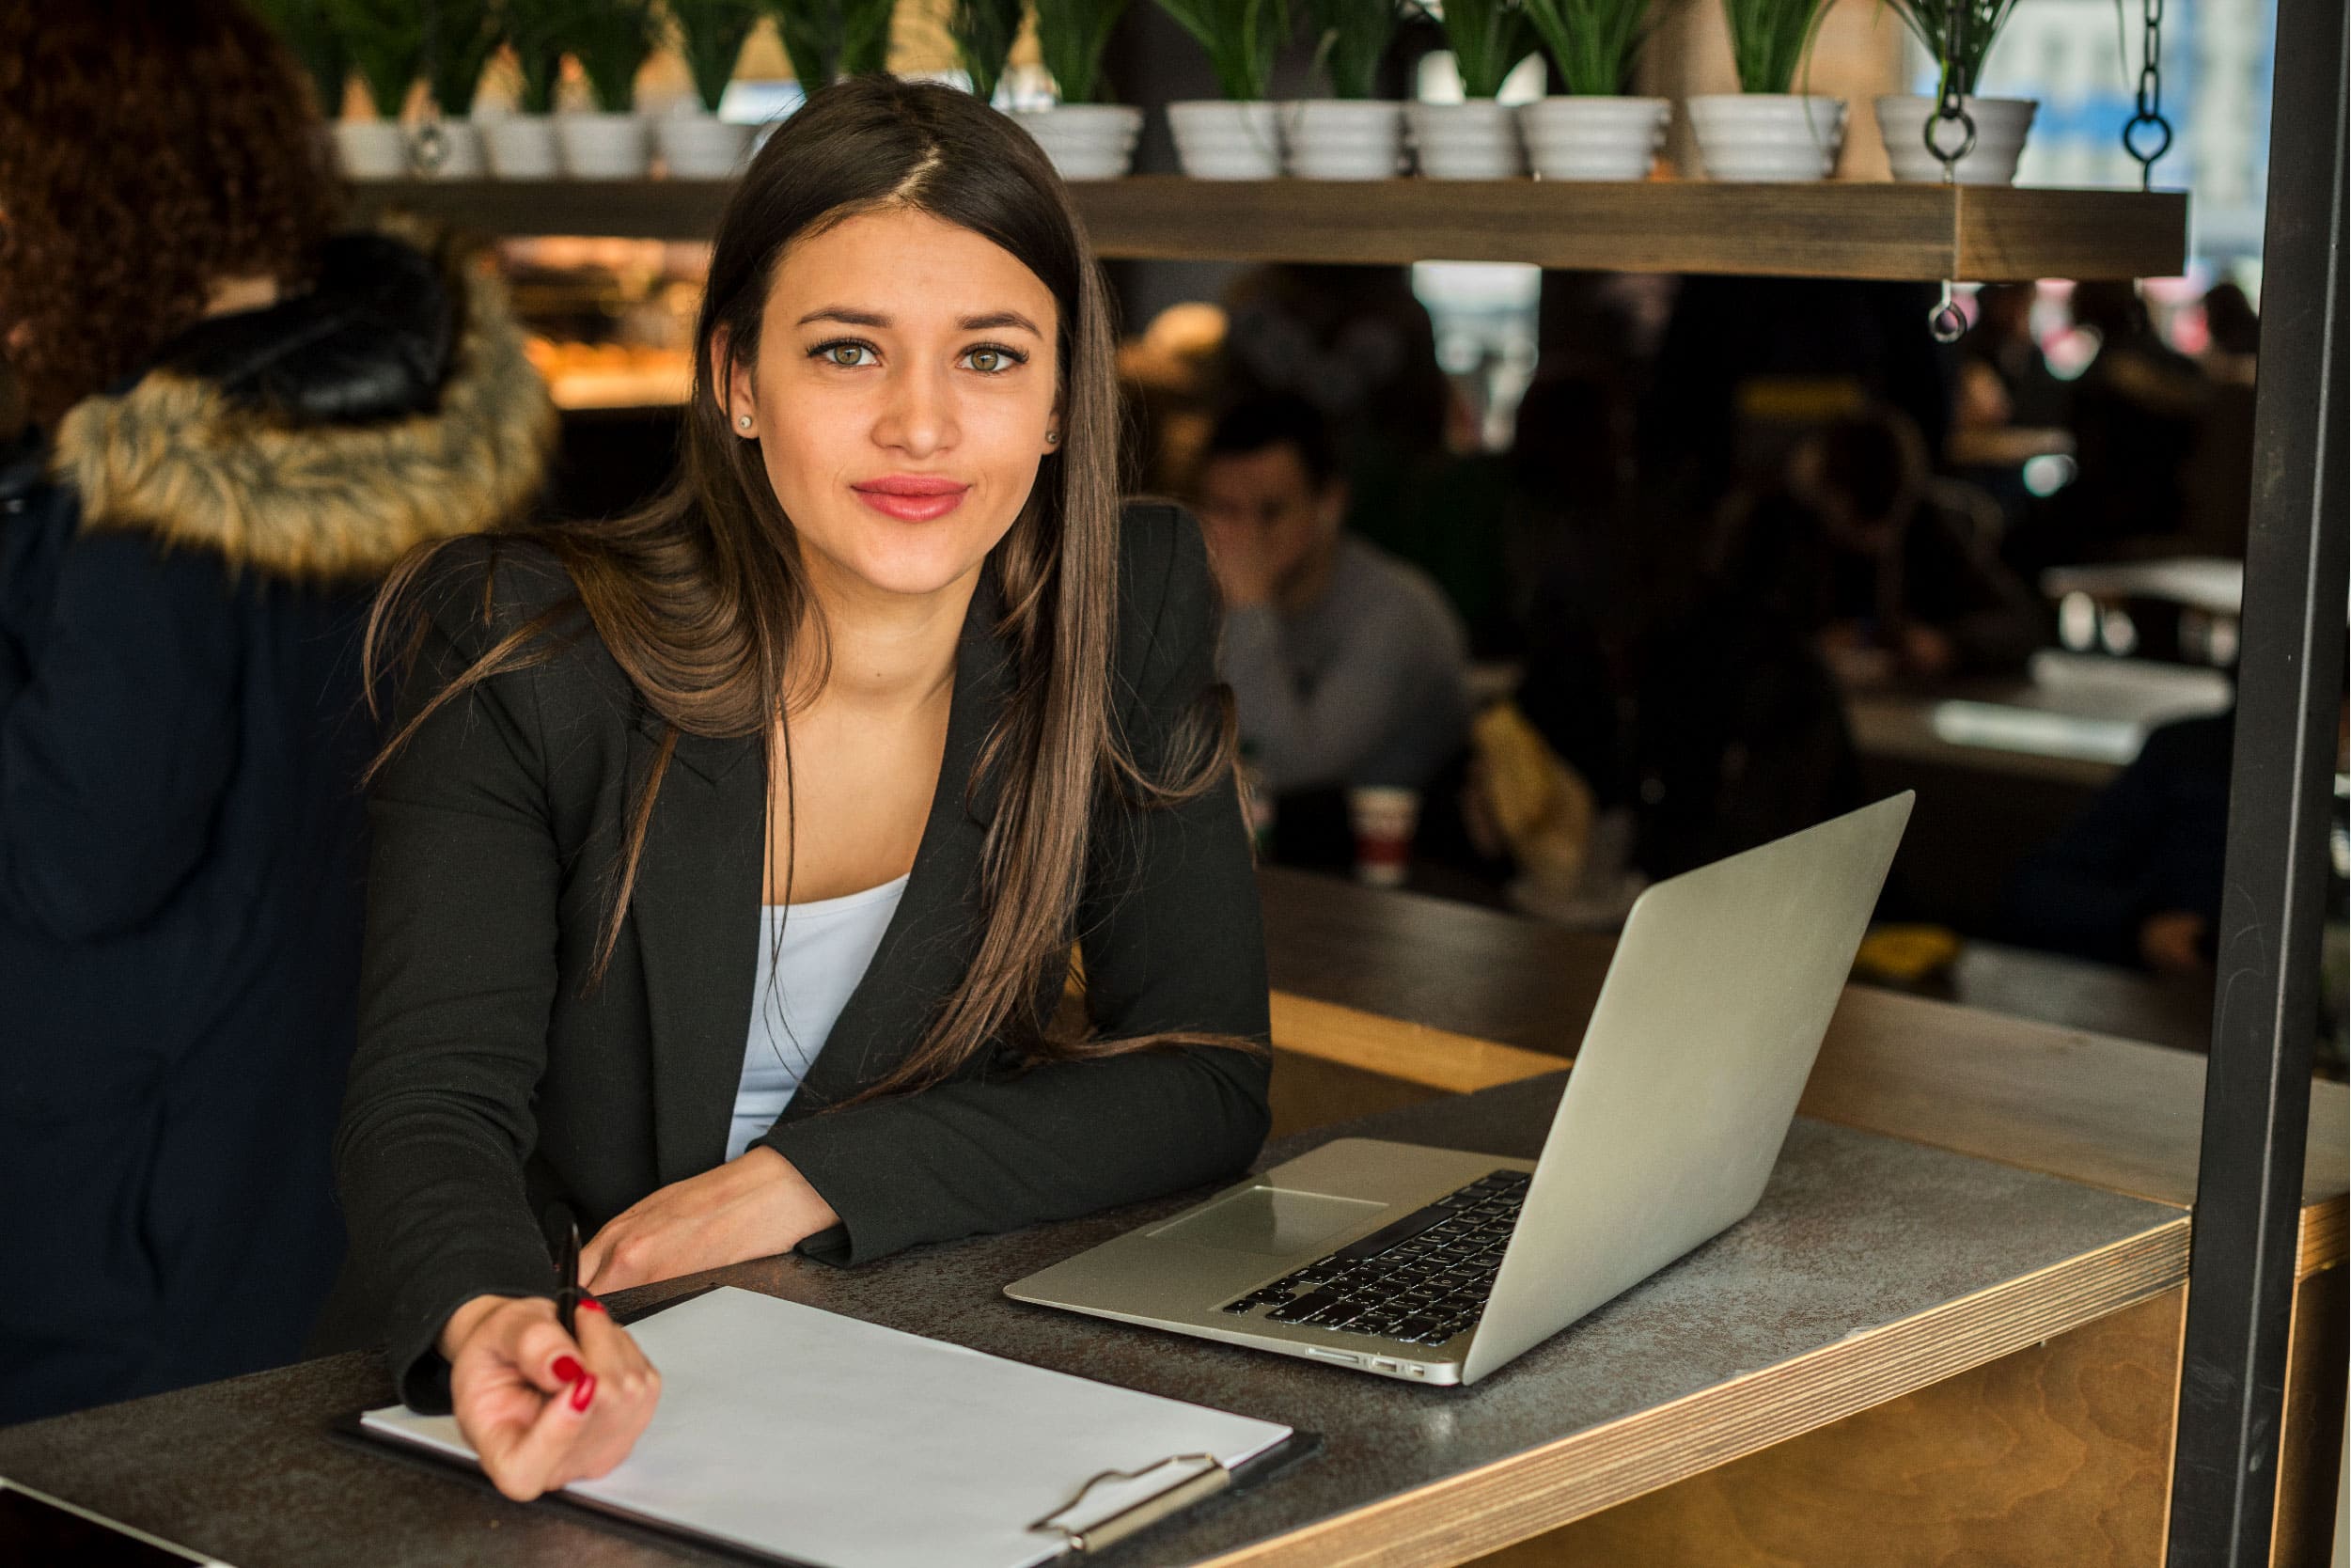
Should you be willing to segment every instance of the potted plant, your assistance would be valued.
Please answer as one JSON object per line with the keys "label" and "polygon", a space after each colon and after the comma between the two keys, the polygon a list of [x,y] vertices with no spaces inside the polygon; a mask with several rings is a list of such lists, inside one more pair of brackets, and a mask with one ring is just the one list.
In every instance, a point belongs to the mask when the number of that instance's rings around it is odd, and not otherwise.
{"label": "potted plant", "polygon": [[667,8],[678,36],[678,44],[693,83],[696,97],[656,122],[656,139],[667,174],[676,179],[726,179],[740,169],[750,145],[751,126],[721,120],[717,114],[744,43],[760,14],[753,0],[668,0]]}
{"label": "potted plant", "polygon": [[[1955,82],[1964,114],[1973,126],[1974,143],[1968,148],[1964,124],[1931,124],[1937,117],[1939,95],[1885,95],[1875,99],[1875,111],[1895,180],[1940,182],[1947,176],[1942,152],[1957,154],[1951,176],[1960,184],[2012,184],[2038,102],[2032,99],[1976,98],[1983,64],[2014,6],[2015,0],[1886,0],[1938,63],[1938,86]],[[1957,56],[1951,56],[1950,31],[1956,5],[1959,30]]]}
{"label": "potted plant", "polygon": [[550,179],[560,173],[560,161],[553,116],[564,51],[564,26],[582,0],[500,0],[498,19],[516,78],[514,112],[484,121],[482,128],[489,165],[494,174],[502,179]]}
{"label": "potted plant", "polygon": [[1315,39],[1315,62],[1331,85],[1331,98],[1302,101],[1287,106],[1283,127],[1291,172],[1301,177],[1330,180],[1375,180],[1394,177],[1401,165],[1403,104],[1375,97],[1377,71],[1407,12],[1407,0],[1309,0],[1308,13]]}
{"label": "potted plant", "polygon": [[1529,22],[1540,37],[1567,90],[1525,106],[1520,113],[1521,130],[1534,172],[1546,179],[1587,180],[1638,180],[1648,176],[1669,122],[1669,100],[1625,95],[1652,21],[1652,0],[1525,0]]}
{"label": "potted plant", "polygon": [[1445,0],[1441,21],[1462,84],[1462,102],[1412,102],[1405,111],[1420,172],[1433,178],[1483,180],[1510,178],[1524,172],[1521,151],[1512,115],[1497,98],[1505,79],[1538,45],[1521,0]]}
{"label": "potted plant", "polygon": [[993,103],[1022,24],[1025,0],[952,0],[946,27],[971,90],[980,101]]}
{"label": "potted plant", "polygon": [[324,0],[256,0],[255,9],[262,16],[310,80],[322,119],[330,124],[341,117],[348,73],[348,64],[342,41],[327,14]]}
{"label": "potted plant", "polygon": [[486,167],[483,138],[472,117],[473,104],[485,69],[499,41],[499,29],[489,0],[430,0],[431,25],[423,66],[429,96],[436,113],[412,138],[411,160],[419,174],[434,178],[473,180],[484,177]]}
{"label": "potted plant", "polygon": [[360,79],[375,114],[371,119],[338,119],[333,127],[338,158],[346,175],[355,180],[398,179],[409,174],[409,145],[400,118],[417,75],[422,55],[422,22],[413,0],[325,0],[325,15]]}
{"label": "potted plant", "polygon": [[840,76],[880,72],[887,68],[893,0],[763,0],[804,92],[811,93]]}
{"label": "potted plant", "polygon": [[1834,166],[1842,144],[1846,107],[1841,98],[1791,92],[1826,8],[1827,0],[1723,0],[1741,93],[1691,97],[1687,105],[1707,173],[1716,180],[1746,181],[1811,181],[1825,179]]}
{"label": "potted plant", "polygon": [[1207,52],[1223,100],[1170,102],[1168,112],[1180,160],[1188,176],[1208,179],[1265,179],[1279,176],[1282,165],[1277,106],[1265,99],[1276,55],[1292,29],[1288,0],[1158,0],[1161,7]]}
{"label": "potted plant", "polygon": [[562,40],[587,79],[595,110],[560,115],[556,125],[567,173],[576,178],[612,180],[640,178],[648,171],[649,152],[646,123],[635,111],[635,80],[657,43],[657,20],[650,0],[584,0],[573,6],[562,28]]}
{"label": "potted plant", "polygon": [[1058,102],[1047,108],[1014,110],[1014,118],[1036,138],[1065,180],[1115,179],[1129,171],[1144,119],[1140,108],[1102,101],[1101,59],[1112,30],[1126,8],[1127,0],[1036,0],[1037,39],[1043,65],[1054,82]]}

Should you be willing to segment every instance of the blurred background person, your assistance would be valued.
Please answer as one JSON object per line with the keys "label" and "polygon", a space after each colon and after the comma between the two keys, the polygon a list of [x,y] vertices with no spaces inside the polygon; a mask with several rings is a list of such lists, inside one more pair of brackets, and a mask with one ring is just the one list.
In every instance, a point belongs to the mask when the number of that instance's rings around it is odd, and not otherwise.
{"label": "blurred background person", "polygon": [[2233,727],[2233,712],[2163,726],[2150,734],[2139,755],[2059,837],[2029,857],[2010,883],[2006,899],[2006,934],[2014,941],[2098,961],[2170,974],[2208,974],[2215,955],[2222,893]]}
{"label": "blurred background person", "polygon": [[2053,531],[2036,565],[2124,558],[2176,553],[2188,518],[2187,499],[2210,388],[2195,361],[2170,346],[2156,330],[2135,284],[2127,280],[2078,282],[2069,296],[2076,325],[2096,335],[2098,352],[2072,388],[2067,420],[2075,437],[2077,476],[2060,496]]}
{"label": "blurred background person", "polygon": [[1822,653],[1843,683],[1858,687],[2021,671],[2032,651],[2047,641],[2046,610],[1997,558],[1997,540],[1979,537],[1971,517],[1952,510],[1931,484],[1925,444],[1908,416],[1881,405],[1834,421],[1795,443],[1777,481],[1734,503],[1754,590],[1782,598],[1808,626]]}
{"label": "blurred background person", "polygon": [[554,412],[492,285],[381,234],[329,237],[337,200],[310,90],[268,32],[234,0],[92,0],[0,10],[0,337],[29,421],[0,458],[0,1420],[21,1419],[241,1372],[295,1358],[342,1252],[327,1157],[353,1037],[364,851],[356,779],[376,740],[364,716],[355,645],[373,584],[412,544],[488,527],[525,506],[539,485]]}
{"label": "blurred background person", "polygon": [[1329,427],[1314,406],[1294,396],[1270,395],[1237,404],[1220,416],[1209,437],[1197,488],[1197,504],[1225,608],[1219,671],[1234,691],[1243,754],[1263,788],[1282,803],[1277,820],[1294,839],[1307,794],[1368,785],[1421,790],[1462,753],[1470,713],[1466,637],[1457,616],[1425,574],[1344,531],[1349,488],[1340,475]]}

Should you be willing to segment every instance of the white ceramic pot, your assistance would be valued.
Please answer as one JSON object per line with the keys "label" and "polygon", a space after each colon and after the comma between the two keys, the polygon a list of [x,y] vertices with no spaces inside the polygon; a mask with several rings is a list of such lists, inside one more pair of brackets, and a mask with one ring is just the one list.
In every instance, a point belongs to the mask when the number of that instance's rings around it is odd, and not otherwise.
{"label": "white ceramic pot", "polygon": [[1686,103],[1707,174],[1716,180],[1750,182],[1804,182],[1824,180],[1833,168],[1842,148],[1846,120],[1845,101],[1828,96],[1782,94],[1727,94],[1693,96]]}
{"label": "white ceramic pot", "polygon": [[1554,96],[1522,106],[1519,111],[1520,130],[1533,171],[1542,178],[1559,180],[1630,181],[1647,179],[1669,124],[1670,102],[1667,99],[1603,96]]}
{"label": "white ceramic pot", "polygon": [[648,172],[650,158],[646,120],[633,113],[578,112],[556,117],[564,171],[571,178],[588,180],[622,180],[642,178]]}
{"label": "white ceramic pot", "polygon": [[344,119],[336,121],[332,128],[338,165],[346,177],[354,180],[398,180],[410,175],[408,131],[397,121],[380,119]]}
{"label": "white ceramic pot", "polygon": [[1282,127],[1290,174],[1303,178],[1331,180],[1367,180],[1395,178],[1403,166],[1403,105],[1399,102],[1375,100],[1309,100],[1283,104]]}
{"label": "white ceramic pot", "polygon": [[460,117],[429,121],[415,127],[409,138],[411,162],[419,178],[471,180],[484,179],[487,173],[484,141],[480,129],[469,118]]}
{"label": "white ceramic pot", "polygon": [[496,178],[510,180],[544,180],[557,177],[561,168],[554,118],[547,116],[518,114],[480,122],[490,168]]}
{"label": "white ceramic pot", "polygon": [[747,160],[753,126],[722,120],[707,112],[697,110],[662,117],[654,124],[655,141],[667,175],[672,179],[722,180],[735,177]]}
{"label": "white ceramic pot", "polygon": [[1167,112],[1184,174],[1197,179],[1231,180],[1261,180],[1279,177],[1282,169],[1282,152],[1278,126],[1279,105],[1270,102],[1218,101],[1178,102],[1168,105]]}
{"label": "white ceramic pot", "polygon": [[1515,178],[1525,171],[1514,110],[1488,98],[1451,103],[1411,102],[1404,107],[1416,159],[1420,173],[1431,178],[1459,180],[1491,180]]}
{"label": "white ceramic pot", "polygon": [[1120,179],[1130,171],[1144,121],[1144,110],[1131,105],[1076,103],[1011,111],[1011,118],[1037,141],[1064,180]]}
{"label": "white ceramic pot", "polygon": [[[1957,161],[1955,175],[1958,183],[1998,185],[2013,183],[2029,130],[2037,111],[2037,100],[1979,98],[1965,97],[1961,104],[1975,125],[1974,148]],[[1941,159],[1927,148],[1922,130],[1936,110],[1937,99],[1925,95],[1887,95],[1875,99],[1875,112],[1895,180],[1941,182],[1945,173]],[[1954,150],[1965,141],[1964,128],[1954,124],[1936,128],[1937,144]]]}

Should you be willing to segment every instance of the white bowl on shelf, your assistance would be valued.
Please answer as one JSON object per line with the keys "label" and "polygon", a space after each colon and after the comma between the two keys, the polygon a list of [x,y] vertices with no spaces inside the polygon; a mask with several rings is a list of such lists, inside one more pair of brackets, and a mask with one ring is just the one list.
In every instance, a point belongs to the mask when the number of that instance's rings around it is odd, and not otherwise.
{"label": "white bowl on shelf", "polygon": [[545,180],[556,178],[561,172],[560,154],[553,117],[533,114],[514,114],[480,122],[489,166],[494,177],[506,180]]}
{"label": "white bowl on shelf", "polygon": [[407,129],[395,119],[340,119],[333,123],[332,131],[337,164],[345,177],[353,180],[398,180],[410,177],[410,147]]}
{"label": "white bowl on shelf", "polygon": [[1036,140],[1065,181],[1119,179],[1130,172],[1144,123],[1144,111],[1136,106],[1109,103],[1068,103],[1011,111],[1011,118]]}
{"label": "white bowl on shelf", "polygon": [[1397,177],[1403,165],[1403,105],[1400,102],[1380,100],[1305,100],[1282,104],[1283,138],[1286,146],[1288,173],[1300,178],[1331,180],[1375,180]]}
{"label": "white bowl on shelf", "polygon": [[565,173],[572,178],[585,180],[630,180],[645,178],[650,165],[648,129],[645,119],[635,113],[578,112],[556,116],[556,126]]}
{"label": "white bowl on shelf", "polygon": [[1406,105],[1406,118],[1418,171],[1429,178],[1460,180],[1499,180],[1518,177],[1526,172],[1514,108],[1487,98],[1450,103],[1411,102]]}
{"label": "white bowl on shelf", "polygon": [[[1955,181],[1962,184],[2000,185],[2013,183],[2030,126],[2037,112],[2037,101],[2027,99],[1978,98],[1970,96],[1962,99],[1962,107],[1975,124],[1975,145],[1956,162]],[[1883,95],[1874,100],[1874,110],[1895,180],[1940,183],[1946,176],[1942,160],[1927,148],[1924,132],[1927,121],[1936,116],[1939,100],[1930,95]],[[1956,124],[1936,128],[1938,145],[1954,149],[1965,142],[1964,129]]]}
{"label": "white bowl on shelf", "polygon": [[738,175],[748,157],[753,127],[722,119],[699,109],[663,116],[653,122],[654,139],[667,177],[685,180],[726,180]]}
{"label": "white bowl on shelf", "polygon": [[1669,124],[1671,102],[1663,97],[1550,96],[1519,108],[1520,130],[1534,174],[1550,180],[1636,181],[1648,178]]}
{"label": "white bowl on shelf", "polygon": [[1833,170],[1842,148],[1846,123],[1845,101],[1824,95],[1743,93],[1694,96],[1686,103],[1707,175],[1716,180],[1742,182],[1807,182],[1824,180]]}
{"label": "white bowl on shelf", "polygon": [[1269,101],[1215,101],[1175,102],[1166,107],[1183,173],[1192,178],[1220,180],[1263,180],[1280,177],[1284,164],[1278,122],[1280,106]]}

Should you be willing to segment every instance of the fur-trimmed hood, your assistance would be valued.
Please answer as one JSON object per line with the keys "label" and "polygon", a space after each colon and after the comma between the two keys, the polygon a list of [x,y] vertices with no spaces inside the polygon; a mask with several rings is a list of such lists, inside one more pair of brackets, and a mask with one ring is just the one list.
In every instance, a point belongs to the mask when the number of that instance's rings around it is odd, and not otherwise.
{"label": "fur-trimmed hood", "polygon": [[517,516],[538,494],[557,425],[555,410],[495,280],[384,234],[351,234],[327,243],[316,288],[275,307],[198,322],[128,389],[81,401],[60,421],[49,456],[51,476],[77,492],[84,529],[149,531],[171,545],[215,551],[236,568],[312,583],[348,583],[381,574],[418,542],[491,529]]}

